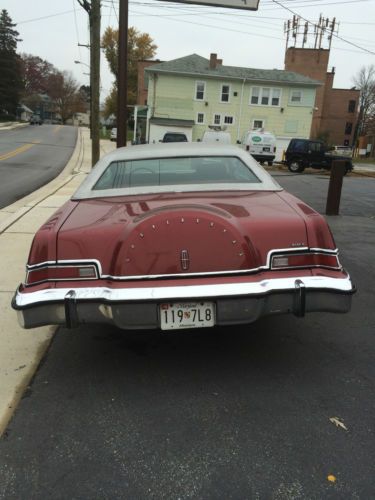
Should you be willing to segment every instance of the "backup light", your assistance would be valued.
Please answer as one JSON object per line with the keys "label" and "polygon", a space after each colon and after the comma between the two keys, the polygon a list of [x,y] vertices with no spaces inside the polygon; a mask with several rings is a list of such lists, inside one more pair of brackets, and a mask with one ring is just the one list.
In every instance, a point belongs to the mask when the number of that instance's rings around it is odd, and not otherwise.
{"label": "backup light", "polygon": [[91,265],[87,265],[83,266],[48,266],[28,271],[26,279],[26,283],[27,285],[39,283],[47,281],[75,280],[86,279],[94,279],[98,278],[95,266]]}
{"label": "backup light", "polygon": [[279,255],[273,256],[271,267],[273,269],[285,269],[305,267],[321,267],[333,269],[340,269],[341,267],[337,255],[315,252],[308,252],[304,253]]}

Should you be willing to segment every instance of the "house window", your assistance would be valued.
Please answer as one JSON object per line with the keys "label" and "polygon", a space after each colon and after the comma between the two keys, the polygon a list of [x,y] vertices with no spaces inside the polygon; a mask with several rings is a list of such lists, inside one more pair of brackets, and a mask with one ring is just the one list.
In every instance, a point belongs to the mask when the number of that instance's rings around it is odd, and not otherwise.
{"label": "house window", "polygon": [[280,102],[281,90],[279,89],[272,89],[272,94],[271,105],[274,106],[279,106]]}
{"label": "house window", "polygon": [[350,122],[346,122],[345,129],[345,135],[350,135],[352,132],[352,125],[354,125]]}
{"label": "house window", "polygon": [[196,123],[199,124],[204,124],[205,118],[205,117],[204,113],[197,113]]}
{"label": "house window", "polygon": [[251,104],[255,104],[255,105],[259,103],[260,89],[259,87],[252,87],[251,98]]}
{"label": "house window", "polygon": [[270,89],[268,88],[262,88],[262,92],[261,103],[263,105],[268,105],[269,103],[270,93]]}
{"label": "house window", "polygon": [[255,129],[264,128],[264,120],[259,120],[255,119],[254,121],[253,119],[253,124],[252,128]]}
{"label": "house window", "polygon": [[293,103],[301,103],[302,101],[302,91],[300,90],[292,90],[290,96],[290,102]]}
{"label": "house window", "polygon": [[230,125],[234,123],[234,119],[233,116],[224,116],[224,124],[226,124]]}
{"label": "house window", "polygon": [[257,105],[261,105],[268,106],[270,105],[275,106],[279,106],[280,104],[281,93],[281,89],[277,88],[270,88],[252,87],[250,100],[250,104]]}
{"label": "house window", "polygon": [[356,105],[356,101],[354,100],[349,100],[348,107],[348,112],[350,113],[354,113],[355,111]]}
{"label": "house window", "polygon": [[228,85],[222,85],[221,92],[221,102],[229,102],[230,86]]}
{"label": "house window", "polygon": [[215,114],[214,116],[213,123],[214,121],[214,125],[220,125],[221,123],[221,115],[219,114]]}
{"label": "house window", "polygon": [[205,82],[199,81],[196,82],[196,86],[195,99],[198,100],[204,100],[205,88]]}

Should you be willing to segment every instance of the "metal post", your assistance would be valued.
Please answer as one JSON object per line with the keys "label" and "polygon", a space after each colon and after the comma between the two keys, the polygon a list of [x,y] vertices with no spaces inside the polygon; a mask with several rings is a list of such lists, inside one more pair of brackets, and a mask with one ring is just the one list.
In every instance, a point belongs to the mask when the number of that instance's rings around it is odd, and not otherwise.
{"label": "metal post", "polygon": [[326,215],[338,215],[340,203],[343,178],[345,174],[346,168],[346,162],[343,160],[335,160],[332,162],[331,171],[328,192],[326,206]]}
{"label": "metal post", "polygon": [[119,38],[118,61],[118,86],[117,109],[117,147],[121,147],[126,146],[127,138],[127,71],[128,33],[128,0],[120,0],[119,7]]}

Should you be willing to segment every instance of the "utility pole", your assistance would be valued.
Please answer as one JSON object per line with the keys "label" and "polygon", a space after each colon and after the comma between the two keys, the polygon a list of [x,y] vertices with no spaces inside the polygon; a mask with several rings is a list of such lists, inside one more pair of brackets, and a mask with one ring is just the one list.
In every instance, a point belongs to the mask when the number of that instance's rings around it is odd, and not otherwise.
{"label": "utility pole", "polygon": [[99,113],[100,79],[100,25],[101,19],[100,0],[91,0],[91,3],[87,0],[77,0],[80,5],[86,10],[89,16],[90,36],[90,95],[91,99],[90,106],[91,123],[92,167],[96,164],[100,157],[100,117]]}
{"label": "utility pole", "polygon": [[119,37],[118,60],[118,83],[117,110],[117,147],[121,147],[126,146],[127,140],[127,75],[128,59],[127,55],[128,51],[128,0],[119,0]]}

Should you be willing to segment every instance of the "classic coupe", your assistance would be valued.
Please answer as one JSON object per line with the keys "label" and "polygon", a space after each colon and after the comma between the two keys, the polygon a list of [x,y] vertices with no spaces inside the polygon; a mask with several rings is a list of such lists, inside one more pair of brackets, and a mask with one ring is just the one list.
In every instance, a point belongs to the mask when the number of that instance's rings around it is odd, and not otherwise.
{"label": "classic coupe", "polygon": [[325,219],[309,206],[284,190],[248,153],[237,146],[199,143],[163,143],[120,148],[101,158],[72,197],[36,232],[27,261],[25,282],[18,287],[12,302],[22,327],[29,328],[52,324],[75,327],[81,324],[112,324],[123,329],[157,329],[166,330],[252,323],[262,316],[289,313],[302,317],[305,313],[321,311],[337,313],[348,313],[355,290],[349,275],[342,267],[333,237]]}

